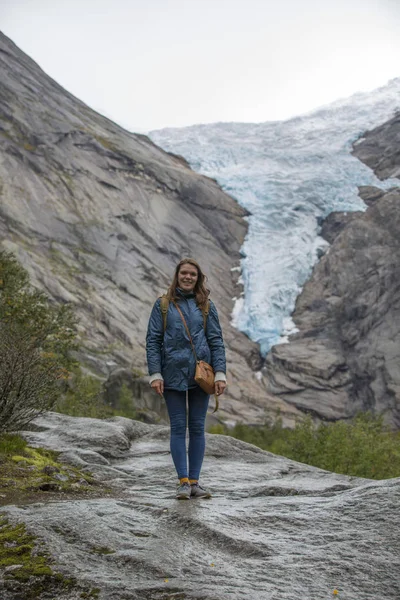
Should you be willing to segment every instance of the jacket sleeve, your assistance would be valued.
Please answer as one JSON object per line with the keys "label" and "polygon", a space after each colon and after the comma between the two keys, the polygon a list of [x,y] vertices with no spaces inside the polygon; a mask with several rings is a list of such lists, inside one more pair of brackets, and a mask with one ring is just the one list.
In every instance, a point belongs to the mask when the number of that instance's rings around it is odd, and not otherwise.
{"label": "jacket sleeve", "polygon": [[216,373],[218,371],[226,374],[226,364],[225,349],[220,325],[217,311],[215,305],[210,300],[210,311],[207,319],[206,332],[206,337],[211,353],[211,365]]}
{"label": "jacket sleeve", "polygon": [[164,335],[162,315],[160,305],[160,299],[158,299],[154,305],[149,320],[146,338],[146,351],[149,375],[151,376],[156,373],[161,373],[161,350],[162,348]]}

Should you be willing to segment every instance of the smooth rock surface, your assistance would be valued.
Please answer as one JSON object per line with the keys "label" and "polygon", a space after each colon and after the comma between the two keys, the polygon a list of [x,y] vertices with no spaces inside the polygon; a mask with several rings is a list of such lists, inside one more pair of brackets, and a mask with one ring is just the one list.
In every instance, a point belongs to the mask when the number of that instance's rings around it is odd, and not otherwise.
{"label": "smooth rock surface", "polygon": [[[199,261],[209,278],[209,285],[220,316],[227,348],[229,390],[221,405],[221,417],[250,422],[264,421],[265,411],[280,411],[292,419],[297,410],[268,393],[253,371],[260,366],[258,346],[230,325],[233,298],[241,292],[234,269],[239,263],[240,251],[247,229],[246,212],[212,180],[191,170],[184,159],[163,151],[145,136],[131,134],[92,110],[58,85],[4,35],[0,35],[0,245],[14,253],[30,274],[32,282],[55,301],[73,303],[80,320],[80,332],[83,348],[80,358],[92,372],[106,378],[117,368],[147,372],[145,361],[145,337],[149,315],[153,304],[171,282],[175,266],[183,256],[191,255]],[[151,400],[138,390],[139,409]]]}
{"label": "smooth rock surface", "polygon": [[[164,600],[168,599],[253,600],[327,600],[337,588],[341,600],[399,600],[400,580],[397,567],[400,554],[400,479],[375,482],[333,474],[274,455],[229,437],[209,434],[202,482],[211,488],[214,495],[211,500],[178,501],[174,499],[175,475],[168,449],[168,428],[118,418],[103,422],[90,419],[79,419],[51,413],[35,421],[38,431],[25,433],[30,443],[64,450],[63,459],[73,463],[74,454],[98,478],[115,486],[115,497],[3,507],[4,511],[12,521],[23,521],[29,530],[43,539],[56,562],[54,568],[88,586],[100,588],[100,600]],[[15,600],[9,591],[2,600]],[[67,593],[63,599],[72,599]]]}
{"label": "smooth rock surface", "polygon": [[[387,423],[394,428],[400,428],[400,188],[393,188],[386,192],[375,187],[362,186],[359,193],[368,206],[365,213],[332,213],[322,225],[322,233],[332,245],[317,265],[297,300],[293,318],[299,332],[290,337],[290,343],[273,347],[267,358],[264,371],[270,391],[283,397],[286,401],[323,419],[331,420],[353,417],[360,409],[383,413]],[[354,147],[354,154],[374,168],[379,177],[399,177],[400,161],[400,115],[367,134]]]}

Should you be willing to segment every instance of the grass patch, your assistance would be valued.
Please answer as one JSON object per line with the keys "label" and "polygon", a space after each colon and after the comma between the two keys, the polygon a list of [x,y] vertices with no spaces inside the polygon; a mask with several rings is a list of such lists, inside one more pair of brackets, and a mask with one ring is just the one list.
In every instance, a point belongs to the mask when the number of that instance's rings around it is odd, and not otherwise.
{"label": "grass patch", "polygon": [[5,434],[0,437],[0,455],[10,456],[10,455],[24,452],[27,446],[27,442],[22,437],[17,434]]}
{"label": "grass patch", "polygon": [[373,479],[386,479],[400,476],[400,432],[391,432],[383,425],[383,416],[375,416],[370,413],[360,413],[350,422],[339,421],[329,424],[323,423],[318,425],[308,416],[297,422],[294,429],[283,428],[281,419],[277,418],[274,423],[268,422],[258,427],[238,424],[232,430],[220,425],[210,427],[210,433],[222,433],[253,444],[263,449],[291,459],[337,473]]}

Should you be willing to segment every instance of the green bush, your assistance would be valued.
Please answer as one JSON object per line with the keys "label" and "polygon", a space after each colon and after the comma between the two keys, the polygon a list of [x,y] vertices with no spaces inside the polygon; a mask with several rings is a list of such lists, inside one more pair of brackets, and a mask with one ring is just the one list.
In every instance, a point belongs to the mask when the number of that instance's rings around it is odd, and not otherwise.
{"label": "green bush", "polygon": [[60,380],[67,378],[74,363],[71,352],[77,348],[76,339],[76,319],[70,306],[51,304],[45,294],[31,287],[28,275],[11,253],[0,251],[0,432],[20,431],[35,417],[54,406],[61,393]]}
{"label": "green bush", "polygon": [[21,454],[25,450],[27,446],[27,442],[21,437],[17,434],[2,434],[0,437],[0,456],[6,456],[14,454]]}
{"label": "green bush", "polygon": [[293,430],[283,428],[281,419],[278,418],[275,422],[256,427],[239,424],[232,429],[225,428],[221,431],[220,425],[210,429],[210,433],[223,433],[253,444],[261,448],[286,457],[331,471],[349,475],[374,479],[382,479],[400,476],[400,433],[390,432],[383,426],[383,416],[374,416],[370,413],[361,413],[350,422],[340,421],[328,424],[317,424],[308,416],[298,422]]}
{"label": "green bush", "polygon": [[67,390],[59,400],[55,408],[56,411],[65,414],[78,417],[103,418],[108,418],[113,416],[112,408],[105,404],[103,398],[103,389],[102,382],[96,377],[83,373],[80,368],[76,368],[72,374],[68,382]]}
{"label": "green bush", "polygon": [[121,387],[118,403],[118,408],[113,410],[115,415],[123,416],[132,419],[137,419],[137,416],[133,401],[132,393],[126,383],[124,382]]}
{"label": "green bush", "polygon": [[58,412],[72,416],[86,417],[102,419],[110,418],[114,416],[121,416],[132,419],[137,419],[137,415],[134,406],[131,392],[125,382],[122,386],[119,397],[118,408],[114,408],[104,402],[103,383],[97,378],[88,374],[84,374],[78,367],[74,372],[68,383],[67,389],[63,396],[58,402],[55,409]]}

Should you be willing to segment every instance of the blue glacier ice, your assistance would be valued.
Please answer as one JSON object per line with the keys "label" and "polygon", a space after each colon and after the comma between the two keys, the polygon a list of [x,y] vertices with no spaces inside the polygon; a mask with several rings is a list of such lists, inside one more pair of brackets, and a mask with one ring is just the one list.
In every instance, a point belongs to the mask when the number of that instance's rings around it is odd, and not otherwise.
{"label": "blue glacier ice", "polygon": [[252,215],[248,217],[249,229],[242,249],[241,272],[244,293],[236,301],[232,317],[233,324],[260,345],[261,352],[265,355],[272,345],[286,341],[294,326],[290,316],[294,309],[295,301],[319,256],[327,249],[328,245],[318,234],[320,221],[332,211],[348,211],[365,210],[365,205],[358,195],[357,187],[361,185],[376,185],[382,187],[398,186],[398,180],[379,181],[371,170],[351,155],[352,144],[367,130],[384,122],[400,109],[400,77],[373,92],[356,94],[348,99],[338,101],[307,114],[284,121],[254,124],[248,123],[220,123],[159,130],[149,133],[152,140],[166,150],[184,156],[194,170],[216,179],[225,191],[237,199]]}

